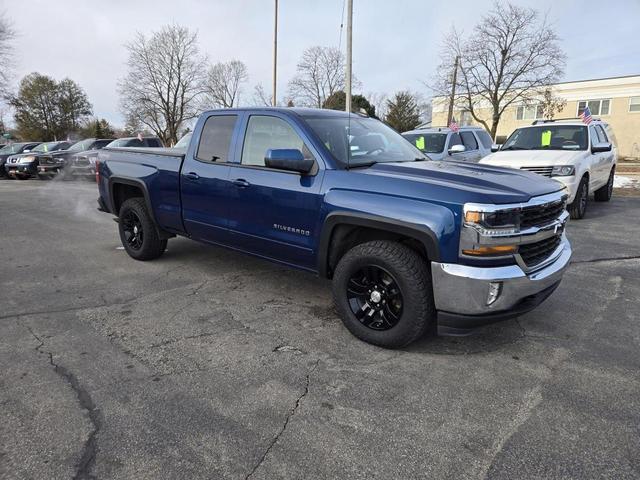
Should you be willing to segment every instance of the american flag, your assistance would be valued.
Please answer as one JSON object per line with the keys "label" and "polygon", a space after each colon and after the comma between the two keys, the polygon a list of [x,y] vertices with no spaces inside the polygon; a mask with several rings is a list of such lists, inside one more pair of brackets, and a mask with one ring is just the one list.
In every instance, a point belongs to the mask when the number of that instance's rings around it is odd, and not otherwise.
{"label": "american flag", "polygon": [[457,133],[459,130],[459,126],[456,121],[455,118],[452,118],[451,123],[450,121],[449,128],[455,133]]}
{"label": "american flag", "polygon": [[588,106],[586,106],[582,113],[580,115],[582,122],[588,125],[592,122],[593,118],[592,119],[592,115]]}

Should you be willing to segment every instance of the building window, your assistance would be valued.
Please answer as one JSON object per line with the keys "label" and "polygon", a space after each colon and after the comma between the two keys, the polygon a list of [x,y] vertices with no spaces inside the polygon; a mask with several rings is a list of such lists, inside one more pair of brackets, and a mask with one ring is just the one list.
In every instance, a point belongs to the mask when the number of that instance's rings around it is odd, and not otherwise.
{"label": "building window", "polygon": [[629,108],[629,112],[640,112],[640,96],[636,97],[630,97]]}
{"label": "building window", "polygon": [[540,104],[536,105],[522,105],[517,107],[516,114],[516,120],[534,120],[543,118],[543,106]]}
{"label": "building window", "polygon": [[585,109],[588,104],[588,106],[592,115],[609,115],[610,111],[610,99],[602,99],[600,100],[586,100],[578,102],[578,107],[577,116],[580,116]]}

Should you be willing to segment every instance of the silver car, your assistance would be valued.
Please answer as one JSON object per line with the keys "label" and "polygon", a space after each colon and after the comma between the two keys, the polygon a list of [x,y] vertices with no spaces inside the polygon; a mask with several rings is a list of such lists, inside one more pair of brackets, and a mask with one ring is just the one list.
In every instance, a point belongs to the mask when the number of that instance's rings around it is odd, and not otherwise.
{"label": "silver car", "polygon": [[487,131],[480,127],[460,127],[457,133],[446,127],[432,127],[404,132],[402,135],[430,158],[434,160],[451,160],[471,162],[477,162],[492,152],[492,148],[497,149]]}

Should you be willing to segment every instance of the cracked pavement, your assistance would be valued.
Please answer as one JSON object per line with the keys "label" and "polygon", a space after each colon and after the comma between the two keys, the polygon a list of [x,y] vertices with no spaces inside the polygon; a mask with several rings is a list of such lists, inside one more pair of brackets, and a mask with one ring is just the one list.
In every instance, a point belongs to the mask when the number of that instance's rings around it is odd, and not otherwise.
{"label": "cracked pavement", "polygon": [[0,180],[2,260],[0,267],[0,466],[0,478],[105,479],[437,478],[465,479],[540,478],[640,478],[640,198],[615,197],[610,204],[590,203],[586,220],[569,222],[568,234],[574,248],[574,261],[557,291],[535,311],[465,338],[426,338],[403,350],[384,350],[360,342],[345,330],[333,312],[328,282],[257,259],[182,239],[170,240],[167,254],[155,262],[134,262],[120,249],[116,226],[109,216],[95,211],[95,184]]}

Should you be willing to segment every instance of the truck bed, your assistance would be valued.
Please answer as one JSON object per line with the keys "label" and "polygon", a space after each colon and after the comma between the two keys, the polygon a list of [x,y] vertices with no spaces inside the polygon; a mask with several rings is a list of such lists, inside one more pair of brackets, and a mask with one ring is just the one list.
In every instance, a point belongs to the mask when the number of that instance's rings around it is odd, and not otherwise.
{"label": "truck bed", "polygon": [[[184,160],[184,151],[170,148],[116,147],[102,149],[99,153],[99,160],[103,167],[104,174],[99,186],[102,198],[109,198],[113,202],[118,200],[113,198],[116,194],[112,189],[111,185],[115,179],[123,180],[127,183],[138,186],[142,189],[151,208],[157,224],[163,229],[174,232],[184,232],[181,211],[180,184],[180,173],[182,164]],[[117,214],[113,209],[112,213]]]}

